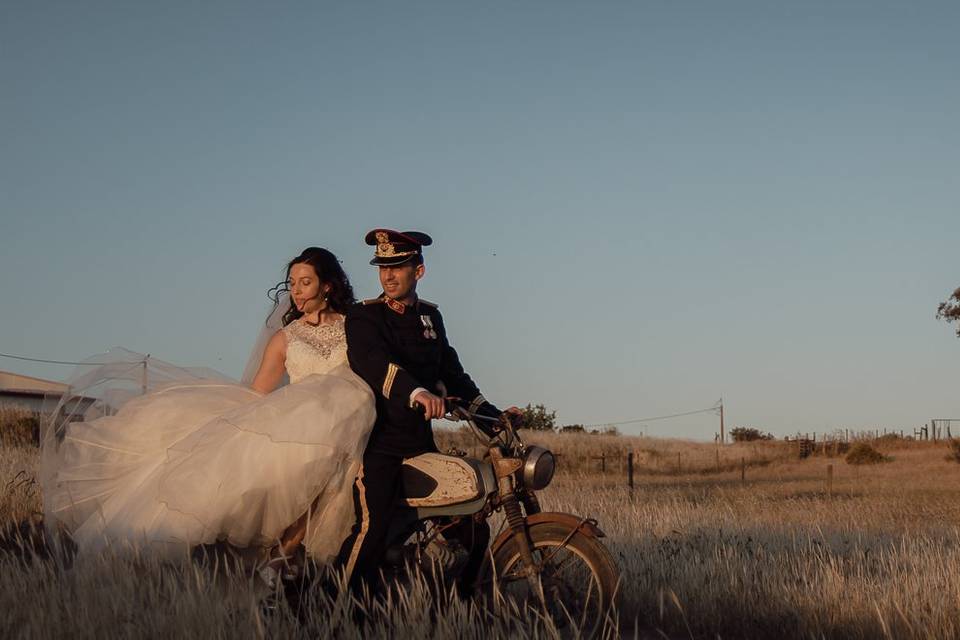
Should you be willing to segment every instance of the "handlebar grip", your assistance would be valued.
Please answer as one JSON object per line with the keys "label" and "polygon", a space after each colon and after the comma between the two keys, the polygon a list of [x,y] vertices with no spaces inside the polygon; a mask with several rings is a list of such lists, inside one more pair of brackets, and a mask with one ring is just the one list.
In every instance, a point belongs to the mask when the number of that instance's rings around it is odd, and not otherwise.
{"label": "handlebar grip", "polygon": [[[410,402],[410,408],[415,411],[423,413],[426,407],[421,403],[417,401]],[[449,402],[445,402],[444,405],[445,412],[449,411],[451,406]]]}
{"label": "handlebar grip", "polygon": [[[445,412],[449,412],[460,406],[458,402],[459,399],[451,397],[443,397]],[[415,400],[410,403],[410,409],[422,412],[425,408],[423,404]]]}

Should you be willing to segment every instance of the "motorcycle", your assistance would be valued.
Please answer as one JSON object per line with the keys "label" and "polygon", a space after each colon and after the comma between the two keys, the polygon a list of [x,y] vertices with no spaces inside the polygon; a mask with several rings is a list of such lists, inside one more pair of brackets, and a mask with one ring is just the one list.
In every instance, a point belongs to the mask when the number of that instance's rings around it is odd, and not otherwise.
{"label": "motorcycle", "polygon": [[[544,447],[524,444],[513,420],[479,415],[448,399],[446,419],[466,422],[487,450],[481,461],[459,452],[455,454],[428,453],[405,460],[402,470],[403,493],[392,517],[384,570],[401,573],[411,560],[424,566],[439,560],[446,565],[445,576],[456,579],[461,592],[488,595],[496,602],[509,598],[522,606],[533,606],[550,615],[555,623],[576,625],[585,637],[591,637],[615,607],[619,578],[618,566],[600,540],[605,536],[594,519],[565,513],[542,511],[536,493],[549,485],[556,469],[556,458]],[[497,535],[476,535],[476,531],[489,532],[484,523],[503,513]],[[473,530],[472,544],[464,544],[463,530]]]}

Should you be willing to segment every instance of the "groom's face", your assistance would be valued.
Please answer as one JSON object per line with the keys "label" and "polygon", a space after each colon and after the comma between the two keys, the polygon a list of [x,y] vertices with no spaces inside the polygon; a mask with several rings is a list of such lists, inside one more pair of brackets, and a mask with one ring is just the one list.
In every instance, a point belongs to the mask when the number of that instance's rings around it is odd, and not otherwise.
{"label": "groom's face", "polygon": [[406,263],[400,265],[379,267],[379,278],[385,294],[392,299],[403,302],[408,302],[414,296],[417,282],[424,275],[424,266]]}

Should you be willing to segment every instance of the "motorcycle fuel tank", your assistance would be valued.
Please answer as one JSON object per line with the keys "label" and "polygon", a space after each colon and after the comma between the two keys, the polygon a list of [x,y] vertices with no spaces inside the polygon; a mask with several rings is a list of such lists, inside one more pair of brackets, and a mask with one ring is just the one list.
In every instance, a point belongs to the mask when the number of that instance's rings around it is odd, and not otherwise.
{"label": "motorcycle fuel tank", "polygon": [[489,464],[473,459],[434,453],[428,453],[405,460],[402,469],[402,477],[404,492],[404,502],[407,506],[415,508],[431,508],[451,506],[470,502],[484,497],[497,488],[493,472]]}

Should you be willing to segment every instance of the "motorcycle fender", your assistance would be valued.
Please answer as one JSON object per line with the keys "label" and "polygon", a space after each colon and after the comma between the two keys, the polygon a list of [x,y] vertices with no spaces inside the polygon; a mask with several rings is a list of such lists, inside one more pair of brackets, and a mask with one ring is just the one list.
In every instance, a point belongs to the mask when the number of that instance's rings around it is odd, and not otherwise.
{"label": "motorcycle fender", "polygon": [[[584,520],[580,517],[570,514],[559,512],[541,512],[536,514],[528,515],[525,519],[528,528],[544,523],[557,523],[562,524],[572,529],[578,529],[580,533],[595,538],[601,538],[606,536],[593,520]],[[504,529],[491,546],[491,553],[495,554],[514,534],[510,529]]]}

